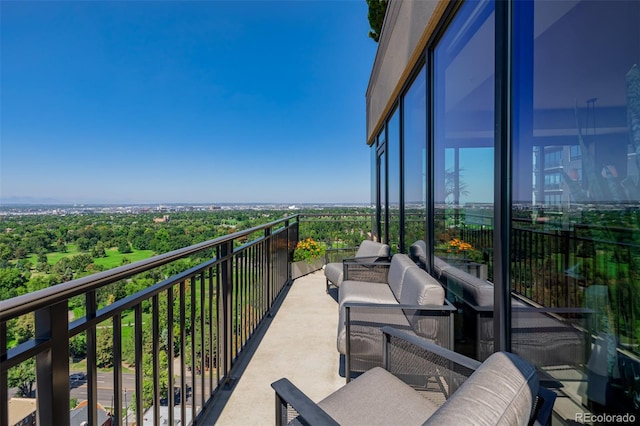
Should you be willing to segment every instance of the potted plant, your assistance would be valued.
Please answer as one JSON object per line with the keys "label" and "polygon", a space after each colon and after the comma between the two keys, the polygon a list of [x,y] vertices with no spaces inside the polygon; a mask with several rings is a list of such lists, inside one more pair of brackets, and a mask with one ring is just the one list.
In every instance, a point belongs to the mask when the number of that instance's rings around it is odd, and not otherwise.
{"label": "potted plant", "polygon": [[317,242],[311,238],[307,238],[298,242],[294,250],[292,266],[292,279],[295,279],[299,277],[321,269],[324,264],[324,256],[327,248],[322,244]]}

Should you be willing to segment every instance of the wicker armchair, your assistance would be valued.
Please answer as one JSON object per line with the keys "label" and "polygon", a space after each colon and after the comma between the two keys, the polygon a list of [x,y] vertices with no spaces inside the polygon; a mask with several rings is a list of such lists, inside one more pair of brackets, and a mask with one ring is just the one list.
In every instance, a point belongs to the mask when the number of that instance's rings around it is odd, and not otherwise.
{"label": "wicker armchair", "polygon": [[423,339],[389,327],[384,327],[385,368],[375,367],[316,404],[284,377],[271,385],[276,394],[276,425],[303,424],[347,425],[352,424],[382,425],[393,424],[433,424],[504,425],[549,424],[556,395],[539,385],[535,368],[515,355],[502,352],[494,354],[482,364],[476,361],[428,342]]}
{"label": "wicker armchair", "polygon": [[354,257],[346,258],[341,262],[332,262],[325,265],[324,271],[326,279],[326,289],[328,293],[331,283],[336,287],[340,287],[344,279],[344,263],[373,263],[379,261],[389,261],[390,251],[390,247],[386,244],[381,243],[368,240],[364,240],[360,245]]}

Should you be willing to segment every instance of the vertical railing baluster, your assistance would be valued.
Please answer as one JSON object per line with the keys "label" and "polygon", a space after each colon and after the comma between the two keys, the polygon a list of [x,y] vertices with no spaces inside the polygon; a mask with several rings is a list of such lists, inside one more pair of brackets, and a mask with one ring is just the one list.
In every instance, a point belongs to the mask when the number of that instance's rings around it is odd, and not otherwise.
{"label": "vertical railing baluster", "polygon": [[[221,385],[221,366],[223,369],[225,364],[224,357],[224,327],[222,322],[224,313],[223,306],[224,300],[222,296],[221,264],[216,264],[216,314],[215,318],[216,324],[216,386]],[[220,257],[220,247],[218,247],[218,260]]]}
{"label": "vertical railing baluster", "polygon": [[190,344],[191,352],[191,403],[192,419],[196,419],[196,404],[197,400],[196,391],[196,370],[197,372],[196,363],[196,325],[197,327],[196,318],[197,305],[196,298],[196,276],[192,276],[190,279],[190,321],[191,327],[190,334],[191,346]]}
{"label": "vertical railing baluster", "polygon": [[143,340],[142,317],[142,307],[140,303],[134,306],[134,325],[135,347],[135,392],[136,424],[139,425],[143,424],[144,405],[143,402]]}
{"label": "vertical railing baluster", "polygon": [[119,313],[112,318],[113,330],[113,371],[114,407],[112,407],[115,421],[118,426],[122,426],[122,389],[123,385],[122,380],[122,333],[121,314]]}
{"label": "vertical railing baluster", "polygon": [[236,358],[239,351],[239,346],[241,343],[241,331],[239,334],[238,330],[241,329],[241,310],[239,305],[240,303],[241,293],[239,283],[238,271],[237,264],[235,261],[235,257],[234,255],[233,272],[233,288],[232,292],[233,302],[234,315],[233,326],[233,337],[235,338],[234,349],[234,359]]}
{"label": "vertical railing baluster", "polygon": [[159,355],[160,349],[159,340],[160,336],[159,317],[159,297],[157,294],[152,297],[152,357],[153,379],[153,410],[154,420],[158,422],[160,418],[160,360]]}
{"label": "vertical railing baluster", "polygon": [[53,418],[60,424],[69,424],[70,389],[69,384],[69,361],[68,306],[67,300],[35,311],[35,338],[42,341],[47,340],[51,342],[51,347],[36,355],[36,379],[38,392],[37,397],[37,423],[42,425],[49,424]]}
{"label": "vertical railing baluster", "polygon": [[[88,408],[88,424],[97,424],[97,338],[97,325],[87,329],[86,333],[87,355],[87,386]],[[88,291],[85,296],[86,319],[92,319],[96,317],[97,306],[96,291]]]}
{"label": "vertical railing baluster", "polygon": [[214,268],[210,267],[208,271],[209,280],[208,281],[208,300],[209,304],[208,308],[209,330],[208,332],[209,342],[208,348],[209,352],[209,392],[212,396],[214,391],[213,379],[214,357],[214,330],[213,326],[214,320],[213,316],[214,312],[213,306],[214,302],[214,282],[213,278]]}
{"label": "vertical railing baluster", "polygon": [[206,300],[205,295],[205,273],[203,270],[200,274],[200,330],[200,369],[199,367],[200,372],[201,400],[201,407],[204,407],[206,401],[205,396],[207,396],[205,390],[205,358],[206,354],[205,339],[205,316],[206,312],[205,303]]}
{"label": "vertical railing baluster", "polygon": [[[9,372],[0,367],[0,426],[8,426],[9,419],[8,418],[8,401],[9,397],[8,392],[8,373]],[[6,359],[7,353],[7,331],[6,322],[0,320],[0,360]]]}
{"label": "vertical railing baluster", "polygon": [[167,388],[168,408],[168,425],[175,425],[174,411],[175,401],[175,394],[174,387],[175,389],[174,376],[174,334],[173,326],[174,320],[174,304],[173,295],[174,287],[172,286],[167,289],[167,347],[168,369],[168,384]]}
{"label": "vertical railing baluster", "polygon": [[182,424],[186,424],[186,401],[187,397],[186,380],[186,342],[185,344],[186,334],[185,326],[186,318],[186,310],[185,281],[181,281],[180,284],[179,296],[180,314],[180,358],[181,378],[180,391],[181,413],[181,420]]}
{"label": "vertical railing baluster", "polygon": [[269,316],[271,316],[272,293],[271,290],[271,264],[270,260],[271,252],[271,228],[267,228],[264,230],[265,244],[265,268],[266,284],[265,282],[267,297],[267,304],[266,308]]}

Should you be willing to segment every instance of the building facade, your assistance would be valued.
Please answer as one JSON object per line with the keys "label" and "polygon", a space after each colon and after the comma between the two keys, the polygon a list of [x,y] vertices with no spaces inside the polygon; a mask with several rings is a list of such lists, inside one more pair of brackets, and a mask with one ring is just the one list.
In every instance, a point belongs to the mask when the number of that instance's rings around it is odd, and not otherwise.
{"label": "building facade", "polygon": [[461,307],[456,327],[456,350],[481,359],[497,348],[514,351],[536,364],[563,398],[556,406],[559,416],[574,421],[579,413],[637,413],[640,408],[640,67],[640,2],[633,0],[404,1],[390,0],[367,92],[367,142],[371,149],[371,197],[377,213],[372,232],[396,252],[408,252],[415,241],[425,241],[425,268],[447,286],[447,296]]}

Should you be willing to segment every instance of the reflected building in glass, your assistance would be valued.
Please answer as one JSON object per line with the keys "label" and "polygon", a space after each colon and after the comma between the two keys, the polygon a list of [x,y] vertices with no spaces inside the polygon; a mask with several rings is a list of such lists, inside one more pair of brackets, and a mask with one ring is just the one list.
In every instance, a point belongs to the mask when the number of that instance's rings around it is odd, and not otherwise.
{"label": "reflected building in glass", "polygon": [[456,319],[456,350],[481,360],[496,350],[510,350],[530,360],[541,370],[546,385],[557,390],[556,418],[573,421],[576,413],[640,413],[640,136],[640,1],[397,1],[390,1],[367,93],[367,135],[372,154],[372,203],[378,208],[373,233],[397,252],[409,252],[416,243],[424,247],[424,267],[445,285],[448,299],[459,307]]}

